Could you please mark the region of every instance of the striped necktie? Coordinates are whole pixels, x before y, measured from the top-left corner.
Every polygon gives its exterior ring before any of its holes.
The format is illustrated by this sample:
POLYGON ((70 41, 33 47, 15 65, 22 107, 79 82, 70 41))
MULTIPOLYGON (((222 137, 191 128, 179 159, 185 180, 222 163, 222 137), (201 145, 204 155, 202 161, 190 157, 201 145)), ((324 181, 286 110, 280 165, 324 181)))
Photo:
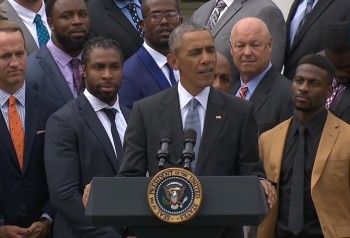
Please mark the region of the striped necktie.
POLYGON ((206 27, 210 30, 212 30, 217 22, 219 18, 221 11, 227 6, 225 2, 222 0, 218 0, 208 21, 206 27))

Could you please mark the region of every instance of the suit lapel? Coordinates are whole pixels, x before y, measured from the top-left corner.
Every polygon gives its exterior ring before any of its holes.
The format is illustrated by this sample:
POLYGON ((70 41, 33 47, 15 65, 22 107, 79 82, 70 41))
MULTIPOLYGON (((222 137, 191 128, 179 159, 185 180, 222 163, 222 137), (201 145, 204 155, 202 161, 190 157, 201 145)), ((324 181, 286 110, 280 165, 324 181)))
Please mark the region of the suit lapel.
POLYGON ((61 96, 64 102, 68 102, 73 99, 74 99, 72 92, 71 92, 67 83, 65 79, 52 56, 46 46, 45 46, 41 48, 40 48, 37 54, 37 58, 41 59, 39 63, 43 71, 49 76, 48 78, 52 83, 57 90, 57 91, 61 96))
POLYGON ((166 89, 170 87, 171 87, 167 79, 152 57, 143 46, 137 51, 137 55, 139 56, 140 62, 141 60, 146 67, 148 71, 153 77, 156 81, 162 90, 166 89))
POLYGON ((25 145, 24 156, 23 173, 25 173, 29 165, 31 156, 31 153, 33 145, 37 130, 40 129, 45 129, 43 128, 38 128, 38 125, 41 111, 40 108, 39 103, 36 96, 30 90, 26 90, 26 105, 25 132, 25 145))
POLYGON ((180 109, 179 98, 177 87, 172 87, 160 102, 161 107, 160 107, 158 112, 160 116, 160 122, 163 123, 163 129, 171 131, 173 140, 172 143, 173 150, 175 154, 176 158, 180 158, 183 148, 183 139, 184 135, 182 122, 180 109))
POLYGON ((224 13, 220 19, 218 21, 212 30, 213 37, 215 37, 217 34, 226 23, 243 7, 243 3, 247 0, 235 0, 230 6, 224 13))
POLYGON ((312 190, 320 177, 326 162, 339 134, 339 126, 336 121, 334 116, 330 113, 328 113, 328 114, 324 128, 321 137, 316 156, 312 173, 311 184, 311 190, 312 190))
POLYGON ((116 172, 117 173, 119 169, 119 162, 117 158, 116 157, 112 144, 105 130, 96 113, 87 99, 84 95, 85 94, 80 94, 80 95, 77 99, 77 104, 80 111, 79 110, 80 115, 86 122, 97 138, 100 142, 114 168, 116 172))
POLYGON ((206 162, 209 158, 210 153, 216 141, 216 139, 222 128, 224 124, 227 117, 227 114, 225 110, 225 104, 219 92, 218 92, 211 87, 208 100, 207 110, 205 116, 204 128, 202 135, 201 144, 206 146, 200 146, 199 150, 198 159, 195 170, 196 174, 200 174, 201 171, 206 162))

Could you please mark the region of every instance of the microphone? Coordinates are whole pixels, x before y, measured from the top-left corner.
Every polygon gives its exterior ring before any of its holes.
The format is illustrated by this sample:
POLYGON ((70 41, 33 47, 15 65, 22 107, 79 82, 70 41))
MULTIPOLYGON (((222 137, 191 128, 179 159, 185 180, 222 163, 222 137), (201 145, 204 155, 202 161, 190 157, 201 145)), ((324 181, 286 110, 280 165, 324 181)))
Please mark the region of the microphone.
POLYGON ((181 160, 184 161, 184 169, 189 170, 190 170, 190 166, 191 162, 195 159, 195 154, 193 149, 196 143, 197 134, 195 130, 191 129, 187 129, 184 133, 184 147, 185 147, 181 155, 181 160))
POLYGON ((162 138, 160 142, 161 146, 160 150, 157 153, 156 158, 159 162, 158 164, 158 168, 161 170, 165 169, 165 164, 170 158, 168 149, 172 142, 172 141, 170 138, 170 134, 171 134, 169 130, 168 130, 164 132, 163 131, 161 138, 162 138))

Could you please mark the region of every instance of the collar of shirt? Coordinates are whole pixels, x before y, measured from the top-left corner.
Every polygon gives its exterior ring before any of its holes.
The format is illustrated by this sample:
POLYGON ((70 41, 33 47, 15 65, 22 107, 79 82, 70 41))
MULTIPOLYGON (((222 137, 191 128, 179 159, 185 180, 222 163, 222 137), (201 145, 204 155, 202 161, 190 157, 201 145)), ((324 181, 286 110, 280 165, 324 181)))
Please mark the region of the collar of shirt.
POLYGON ((137 6, 141 8, 141 4, 139 0, 113 0, 116 5, 121 9, 126 7, 129 3, 135 3, 136 5, 137 6))
POLYGON ((16 92, 12 95, 0 89, 0 106, 1 108, 5 106, 10 96, 15 96, 15 97, 20 104, 24 107, 25 105, 25 83, 23 83, 22 87, 16 92))
POLYGON ((229 6, 230 8, 230 5, 235 1, 233 0, 223 0, 225 3, 228 9, 229 6))
MULTIPOLYGON (((248 90, 245 99, 248 100, 249 100, 258 85, 267 72, 272 66, 272 65, 271 61, 266 68, 258 75, 252 79, 247 82, 248 90)), ((239 96, 239 92, 244 83, 243 83, 242 79, 240 79, 241 83, 241 87, 240 87, 236 94, 236 96, 239 96)))
MULTIPOLYGON (((182 110, 187 106, 189 102, 193 97, 182 85, 180 81, 178 84, 178 90, 180 106, 180 110, 182 110)), ((206 112, 208 100, 210 89, 210 87, 207 87, 204 89, 197 95, 195 97, 199 102, 200 104, 204 109, 206 112)))
POLYGON ((167 63, 167 59, 166 56, 165 56, 152 48, 145 42, 143 44, 144 47, 152 57, 155 61, 159 68, 161 68, 167 63))
MULTIPOLYGON (((73 58, 73 57, 69 55, 57 47, 52 41, 53 40, 49 40, 49 41, 46 46, 57 63, 60 64, 61 67, 66 67, 66 65, 70 63, 70 62, 73 58)), ((78 58, 80 61, 81 59, 81 52, 76 58, 78 58)))
MULTIPOLYGON (((310 137, 313 138, 316 136, 319 131, 323 129, 325 123, 327 118, 328 112, 326 109, 324 109, 316 115, 312 120, 306 123, 304 123, 308 133, 309 133, 310 137)), ((291 123, 290 134, 291 132, 294 137, 300 124, 302 124, 302 122, 294 115, 291 123)))
POLYGON ((112 106, 111 107, 104 102, 97 98, 93 95, 87 90, 84 90, 84 94, 86 97, 88 101, 89 101, 95 112, 99 111, 105 108, 113 108, 117 110, 119 112, 121 112, 120 108, 118 95, 117 94, 117 99, 114 105, 112 106))
POLYGON ((44 1, 42 1, 42 5, 38 12, 36 13, 24 7, 13 0, 8 0, 9 2, 23 21, 30 25, 31 24, 35 24, 34 21, 36 14, 38 14, 40 15, 43 22, 47 22, 46 12, 45 9, 45 5, 44 1))

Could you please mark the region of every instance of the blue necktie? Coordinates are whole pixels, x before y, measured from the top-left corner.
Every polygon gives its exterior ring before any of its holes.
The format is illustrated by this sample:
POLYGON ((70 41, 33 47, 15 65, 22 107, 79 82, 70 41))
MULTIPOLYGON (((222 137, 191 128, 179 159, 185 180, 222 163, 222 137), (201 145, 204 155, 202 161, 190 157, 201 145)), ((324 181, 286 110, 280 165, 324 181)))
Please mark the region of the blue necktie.
POLYGON ((36 14, 34 21, 34 22, 36 25, 37 34, 39 45, 39 47, 46 45, 50 37, 49 38, 49 33, 42 20, 41 21, 41 16, 38 14, 36 14))
POLYGON ((307 16, 311 11, 315 0, 307 0, 306 8, 305 8, 302 19, 298 27, 296 34, 297 35, 300 30, 300 29, 304 23, 307 16))
POLYGON ((171 82, 171 84, 172 86, 176 84, 177 82, 175 78, 173 70, 167 62, 166 64, 165 64, 169 71, 169 78, 171 82))
POLYGON ((136 28, 139 33, 141 38, 144 38, 144 33, 139 22, 140 20, 139 16, 138 16, 135 3, 130 3, 126 6, 127 8, 130 12, 132 19, 135 24, 136 28))
POLYGON ((194 171, 198 157, 199 150, 201 138, 201 124, 199 114, 197 108, 197 107, 199 103, 197 99, 193 97, 190 102, 190 107, 186 116, 184 130, 191 129, 195 130, 197 134, 196 143, 194 149, 195 155, 195 159, 191 164, 191 171, 194 171))

